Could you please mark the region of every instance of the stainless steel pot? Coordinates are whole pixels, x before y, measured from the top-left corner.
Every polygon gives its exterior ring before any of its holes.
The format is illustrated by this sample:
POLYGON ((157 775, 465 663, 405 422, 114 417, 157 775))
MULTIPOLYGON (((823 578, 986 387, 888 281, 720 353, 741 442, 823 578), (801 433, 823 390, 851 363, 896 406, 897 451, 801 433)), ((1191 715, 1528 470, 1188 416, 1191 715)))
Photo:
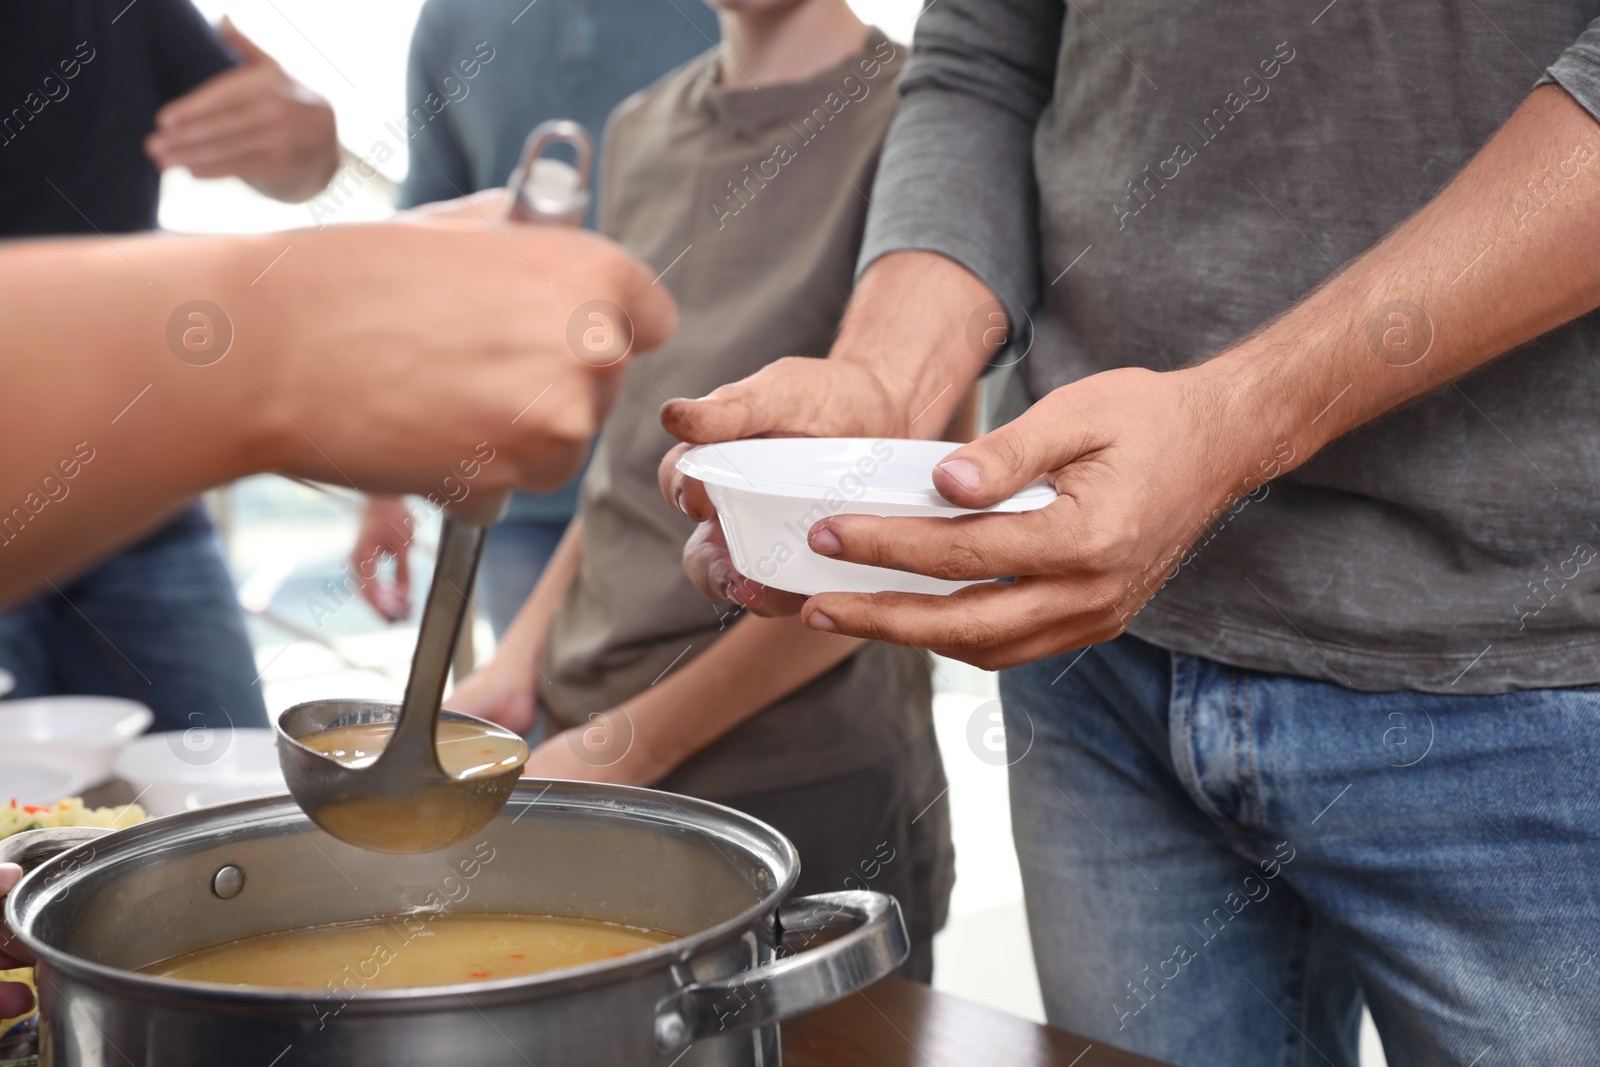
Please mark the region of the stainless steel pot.
POLYGON ((845 891, 787 901, 799 867, 794 847, 770 826, 718 805, 654 791, 577 783, 525 781, 489 827, 457 847, 419 856, 381 855, 347 846, 317 829, 287 797, 270 797, 172 816, 79 843, 62 831, 37 831, 0 842, 0 857, 67 847, 29 874, 7 899, 7 921, 39 959, 41 1064, 51 1067, 391 1067, 471 1064, 480 1067, 773 1067, 779 1063, 778 1021, 828 1003, 887 974, 904 960, 909 946, 897 903, 883 894, 845 891), (155 978, 134 969, 195 949, 266 932, 387 915, 409 915, 408 929, 442 912, 546 914, 618 921, 681 935, 676 940, 627 957, 525 978, 402 990, 367 990, 382 963, 376 956, 346 962, 340 981, 320 990, 247 989, 155 978))

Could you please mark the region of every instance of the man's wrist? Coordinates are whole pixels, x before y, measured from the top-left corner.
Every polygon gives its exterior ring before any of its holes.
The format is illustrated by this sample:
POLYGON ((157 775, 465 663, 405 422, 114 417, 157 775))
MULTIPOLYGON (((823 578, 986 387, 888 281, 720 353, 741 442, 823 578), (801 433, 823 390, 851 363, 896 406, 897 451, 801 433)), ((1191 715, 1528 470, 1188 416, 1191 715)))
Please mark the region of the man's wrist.
POLYGON ((281 333, 287 311, 271 307, 266 293, 250 284, 283 248, 263 236, 182 237, 153 235, 124 245, 133 266, 149 280, 140 314, 162 338, 151 355, 152 384, 173 398, 168 411, 193 433, 210 462, 197 475, 209 483, 283 466, 292 453, 291 430, 263 397, 280 391, 278 383, 295 379, 282 365, 295 354, 283 350, 281 333))
POLYGON ((1231 492, 1246 493, 1304 463, 1331 438, 1325 435, 1314 404, 1314 388, 1295 374, 1290 353, 1273 350, 1272 343, 1251 339, 1202 364, 1176 372, 1188 377, 1195 417, 1214 428, 1209 444, 1219 477, 1231 492))
POLYGON ((1295 457, 1286 470, 1301 465, 1333 441, 1397 405, 1441 383, 1439 360, 1423 361, 1434 344, 1434 323, 1421 307, 1407 300, 1391 298, 1389 287, 1376 288, 1355 270, 1337 286, 1323 287, 1276 322, 1194 369, 1221 417, 1260 444, 1285 443, 1295 457))
POLYGON ((289 329, 304 318, 295 308, 304 306, 304 295, 289 292, 295 285, 286 277, 274 279, 271 270, 284 266, 276 260, 295 254, 275 236, 221 238, 215 248, 216 274, 229 297, 224 310, 231 315, 237 350, 217 365, 226 371, 238 406, 231 414, 236 432, 235 467, 241 472, 281 468, 305 448, 303 437, 290 420, 301 407, 303 384, 307 377, 301 358, 308 353, 305 345, 287 341, 289 329))
POLYGON ((911 250, 890 253, 873 262, 859 280, 830 358, 862 367, 878 385, 907 436, 935 437, 992 355, 1004 342, 1007 325, 1002 308, 988 287, 962 265, 936 253, 911 250), (991 329, 985 311, 1000 313, 991 329))

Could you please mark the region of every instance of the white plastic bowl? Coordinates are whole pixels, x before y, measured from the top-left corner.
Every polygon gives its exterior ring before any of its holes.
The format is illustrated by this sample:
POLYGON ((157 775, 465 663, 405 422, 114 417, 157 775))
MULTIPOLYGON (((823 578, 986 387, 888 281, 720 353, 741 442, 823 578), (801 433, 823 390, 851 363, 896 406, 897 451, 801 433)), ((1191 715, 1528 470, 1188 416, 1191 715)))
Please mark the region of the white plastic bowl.
POLYGON ((216 784, 246 784, 259 787, 262 793, 282 792, 286 787, 278 763, 273 730, 263 728, 197 729, 150 734, 128 745, 116 760, 115 773, 131 785, 139 797, 139 803, 152 815, 166 815, 186 810, 189 795, 199 789, 216 784))
POLYGON ((66 797, 81 795, 86 784, 82 776, 61 768, 9 758, 0 759, 0 804, 9 804, 14 798, 19 804, 44 806, 66 797))
MULTIPOLYGON (((932 469, 958 447, 942 441, 836 438, 752 439, 700 446, 685 453, 676 464, 679 471, 703 482, 718 513, 734 566, 742 575, 771 587, 805 595, 836 591, 871 593, 889 591, 944 595, 976 583, 946 580, 907 572, 841 561, 813 553, 806 542, 810 528, 822 518, 844 514, 917 517, 951 517, 980 513, 950 504, 933 488, 932 469)), ((1017 513, 1046 506, 1057 498, 1054 488, 1040 479, 1010 498, 982 511, 1017 513)))
POLYGON ((58 768, 81 778, 85 788, 92 788, 110 778, 116 757, 127 744, 149 727, 154 716, 146 706, 132 700, 93 696, 54 696, 0 702, 0 752, 9 757, 58 768))

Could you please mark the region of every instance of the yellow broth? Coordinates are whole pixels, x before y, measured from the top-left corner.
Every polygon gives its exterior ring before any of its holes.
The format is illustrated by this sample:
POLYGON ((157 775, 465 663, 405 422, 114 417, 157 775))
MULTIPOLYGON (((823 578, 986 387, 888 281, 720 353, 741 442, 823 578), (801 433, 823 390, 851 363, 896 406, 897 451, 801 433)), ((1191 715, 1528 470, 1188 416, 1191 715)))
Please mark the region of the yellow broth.
MULTIPOLYGON (((526 762, 529 752, 525 742, 509 732, 460 721, 442 720, 436 724, 435 747, 441 767, 447 775, 456 778, 467 778, 500 772, 526 762)), ((394 731, 394 723, 367 723, 338 727, 297 738, 300 743, 349 767, 361 768, 371 765, 387 744, 394 731)))
POLYGON ((256 936, 188 953, 144 968, 147 974, 192 981, 260 987, 352 991, 464 984, 525 976, 624 956, 672 940, 671 934, 596 920, 524 915, 445 915, 425 912, 415 915, 315 927, 256 936))

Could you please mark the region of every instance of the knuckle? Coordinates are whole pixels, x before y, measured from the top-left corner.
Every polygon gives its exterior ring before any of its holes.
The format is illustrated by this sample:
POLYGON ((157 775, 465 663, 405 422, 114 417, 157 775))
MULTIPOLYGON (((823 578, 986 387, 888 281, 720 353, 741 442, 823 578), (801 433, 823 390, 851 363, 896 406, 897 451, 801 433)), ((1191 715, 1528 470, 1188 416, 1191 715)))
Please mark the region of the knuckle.
POLYGON ((1116 536, 1100 523, 1093 523, 1080 528, 1076 537, 1072 552, 1088 567, 1095 568, 1115 546, 1116 536))
POLYGON ((822 611, 836 622, 840 632, 872 640, 889 641, 897 643, 892 636, 894 632, 880 610, 869 604, 862 610, 858 610, 856 604, 841 603, 825 606, 822 611))
POLYGON ((1065 570, 1078 564, 1087 551, 1084 545, 1084 537, 1073 527, 1063 511, 1054 505, 1036 511, 1024 513, 1009 520, 1020 525, 1023 538, 1034 547, 1033 557, 1036 562, 1036 573, 1044 573, 1065 570))
POLYGON ((971 650, 981 650, 993 644, 997 636, 993 627, 982 620, 968 615, 955 620, 950 630, 950 639, 955 647, 971 650))
POLYGON ((1071 397, 1075 383, 1056 388, 1047 394, 1029 410, 1024 412, 1017 421, 1035 416, 1053 425, 1059 425, 1064 421, 1070 419, 1080 419, 1081 410, 1071 397))
POLYGON ((942 558, 934 563, 931 572, 935 577, 957 580, 986 576, 986 560, 990 558, 990 553, 970 535, 963 535, 952 541, 945 550, 942 558))
POLYGON ((1132 560, 1140 542, 1141 532, 1137 519, 1128 517, 1114 523, 1096 524, 1084 532, 1079 541, 1079 553, 1089 568, 1096 571, 1119 569, 1132 560))
POLYGON ((1029 453, 1021 437, 1021 431, 1012 423, 994 432, 986 443, 990 454, 994 460, 1010 470, 1022 469, 1027 462, 1029 453))
POLYGON ((845 558, 858 558, 866 565, 887 567, 893 569, 903 569, 907 561, 897 558, 891 546, 871 528, 864 529, 858 528, 841 531, 841 541, 845 546, 845 558), (848 536, 853 533, 853 539, 848 536))
POLYGON ((1091 579, 1086 591, 1085 610, 1091 613, 1112 612, 1128 596, 1128 590, 1120 576, 1107 575, 1091 579))

